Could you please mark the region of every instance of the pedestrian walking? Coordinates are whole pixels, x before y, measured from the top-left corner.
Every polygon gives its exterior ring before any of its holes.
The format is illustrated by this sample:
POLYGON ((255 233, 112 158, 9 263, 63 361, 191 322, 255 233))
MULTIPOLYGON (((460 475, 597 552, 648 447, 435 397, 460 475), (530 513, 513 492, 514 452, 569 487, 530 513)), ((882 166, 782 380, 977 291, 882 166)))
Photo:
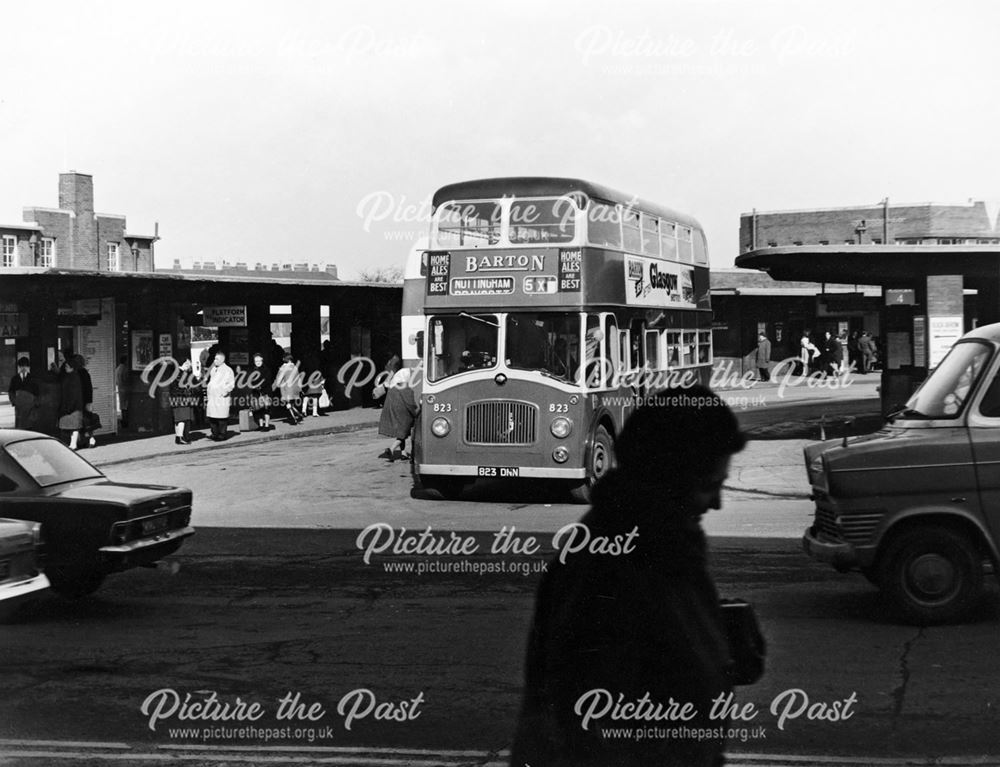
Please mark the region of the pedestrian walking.
POLYGON ((303 361, 302 376, 303 416, 310 416, 310 410, 313 417, 320 417, 319 404, 324 391, 324 377, 320 365, 316 357, 310 357, 303 361))
POLYGON ((759 333, 757 344, 754 354, 754 364, 758 371, 761 382, 768 382, 770 379, 769 373, 771 357, 771 342, 764 333, 759 333))
POLYGON ((837 365, 837 373, 843 375, 849 373, 851 362, 849 352, 849 341, 846 331, 842 331, 837 338, 839 348, 836 361, 837 365))
POLYGON ((875 349, 874 344, 867 331, 863 331, 858 343, 861 357, 861 374, 867 374, 872 370, 875 354, 875 349))
POLYGON ((379 457, 393 461, 405 458, 406 441, 411 435, 419 409, 416 393, 411 385, 411 369, 400 366, 401 362, 396 355, 387 364, 387 368, 395 367, 392 377, 383 385, 385 401, 380 418, 378 434, 395 439, 392 445, 382 452, 379 457))
POLYGON ((231 393, 235 385, 235 375, 233 371, 226 363, 226 354, 221 348, 216 350, 212 364, 207 373, 206 400, 206 415, 211 425, 212 433, 210 438, 214 441, 224 441, 228 435, 228 424, 231 402, 231 393))
POLYGON ((126 354, 119 357, 119 363, 115 370, 115 379, 116 393, 120 415, 120 420, 122 428, 128 428, 128 420, 131 389, 131 381, 130 372, 128 368, 128 358, 126 354))
POLYGON ((821 360, 822 364, 821 368, 824 376, 832 374, 835 375, 839 372, 839 367, 841 346, 838 338, 829 331, 826 331, 824 343, 822 351, 821 360))
POLYGON ((811 341, 811 330, 805 329, 800 342, 800 362, 802 367, 801 374, 808 375, 817 364, 820 353, 819 348, 811 341))
POLYGON ((190 430, 196 404, 200 401, 200 380, 195 374, 191 360, 187 358, 181 365, 179 374, 172 384, 170 393, 176 445, 190 445, 190 430))
POLYGON ((857 331, 853 331, 850 336, 847 342, 849 363, 854 371, 861 371, 863 367, 861 351, 860 350, 860 333, 857 331))
POLYGON ((589 549, 552 560, 539 588, 526 659, 526 686, 509 764, 514 767, 711 767, 723 764, 726 717, 709 717, 715 700, 730 691, 734 681, 731 651, 717 592, 708 571, 706 538, 700 520, 708 510, 720 508, 720 494, 731 456, 744 447, 745 439, 730 408, 707 387, 666 389, 630 417, 616 443, 617 467, 603 477, 594 489, 594 504, 581 523, 594 540, 619 541, 618 556, 589 549), (691 735, 644 739, 606 737, 607 728, 617 726, 609 717, 583 721, 587 714, 621 702, 633 707, 644 699, 652 706, 689 705, 694 715, 683 723, 691 735))
POLYGON ((252 359, 252 364, 248 371, 247 379, 252 415, 258 431, 270 431, 273 427, 270 422, 271 414, 271 394, 274 381, 270 368, 265 364, 262 352, 256 352, 252 359))
POLYGON ((10 403, 14 407, 15 419, 15 429, 30 429, 33 425, 34 413, 39 395, 39 388, 30 371, 30 359, 22 356, 17 361, 17 371, 11 379, 8 389, 10 403))
POLYGON ((80 433, 83 427, 84 399, 80 376, 76 368, 75 360, 68 356, 63 361, 59 377, 60 393, 58 426, 72 451, 78 450, 80 433))
POLYGON ((93 433, 95 429, 100 428, 100 420, 93 408, 93 383, 87 367, 85 358, 78 354, 73 358, 79 375, 84 404, 82 437, 86 447, 92 448, 96 446, 96 439, 93 433))
POLYGON ((283 363, 279 369, 275 381, 275 385, 279 391, 281 404, 285 407, 288 413, 288 420, 291 425, 299 425, 304 417, 299 409, 298 403, 301 391, 301 378, 298 364, 295 361, 293 355, 286 353, 283 358, 283 363))

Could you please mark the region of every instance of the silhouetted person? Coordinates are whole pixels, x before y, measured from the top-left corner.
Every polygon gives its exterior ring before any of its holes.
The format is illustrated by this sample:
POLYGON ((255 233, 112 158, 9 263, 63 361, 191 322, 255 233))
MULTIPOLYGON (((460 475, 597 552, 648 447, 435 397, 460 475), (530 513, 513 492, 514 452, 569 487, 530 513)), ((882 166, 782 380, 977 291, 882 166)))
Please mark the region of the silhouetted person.
POLYGON ((631 415, 616 444, 618 468, 603 477, 594 489, 593 507, 582 520, 592 535, 624 541, 634 532, 631 552, 618 555, 583 551, 552 562, 540 586, 526 659, 526 688, 511 757, 511 767, 706 767, 722 764, 723 737, 614 738, 606 729, 644 727, 644 721, 614 721, 610 715, 584 722, 583 713, 610 700, 636 703, 646 695, 650 705, 691 704, 698 715, 688 721, 655 722, 660 727, 683 725, 692 730, 725 728, 726 720, 709 718, 713 700, 731 689, 731 660, 716 589, 708 573, 706 539, 699 519, 710 509, 718 509, 731 455, 741 450, 746 442, 729 407, 706 387, 667 390, 631 415))
POLYGON ((30 429, 32 412, 36 406, 39 395, 39 388, 30 371, 30 360, 26 357, 20 357, 17 361, 17 371, 11 379, 8 390, 10 403, 14 407, 15 417, 15 429, 30 429))

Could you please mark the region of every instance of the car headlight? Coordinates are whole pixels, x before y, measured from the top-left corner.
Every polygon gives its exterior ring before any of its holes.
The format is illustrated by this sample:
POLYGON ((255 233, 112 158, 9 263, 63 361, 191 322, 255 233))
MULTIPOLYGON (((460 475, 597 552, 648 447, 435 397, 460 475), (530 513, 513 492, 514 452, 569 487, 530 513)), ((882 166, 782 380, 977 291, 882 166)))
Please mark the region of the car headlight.
POLYGON ((446 418, 438 417, 433 420, 431 424, 431 430, 434 435, 438 437, 446 437, 450 432, 451 427, 450 423, 446 418))
POLYGON ((558 446, 553 450, 552 457, 558 463, 565 463, 569 457, 569 450, 564 446, 558 446))
POLYGON ((557 417, 550 423, 550 431, 553 436, 559 439, 564 439, 569 436, 572 431, 572 423, 569 418, 561 417, 557 417))

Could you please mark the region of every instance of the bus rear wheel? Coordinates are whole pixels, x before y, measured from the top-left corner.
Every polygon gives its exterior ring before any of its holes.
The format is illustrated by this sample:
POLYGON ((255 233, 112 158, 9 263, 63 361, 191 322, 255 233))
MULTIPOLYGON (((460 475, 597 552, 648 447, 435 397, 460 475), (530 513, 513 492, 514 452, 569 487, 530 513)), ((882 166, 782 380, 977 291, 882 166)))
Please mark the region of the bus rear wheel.
POLYGON ((595 431, 588 457, 586 469, 587 475, 585 480, 571 489, 571 496, 577 503, 591 503, 593 488, 600 479, 615 467, 614 443, 610 433, 604 425, 599 425, 595 431))

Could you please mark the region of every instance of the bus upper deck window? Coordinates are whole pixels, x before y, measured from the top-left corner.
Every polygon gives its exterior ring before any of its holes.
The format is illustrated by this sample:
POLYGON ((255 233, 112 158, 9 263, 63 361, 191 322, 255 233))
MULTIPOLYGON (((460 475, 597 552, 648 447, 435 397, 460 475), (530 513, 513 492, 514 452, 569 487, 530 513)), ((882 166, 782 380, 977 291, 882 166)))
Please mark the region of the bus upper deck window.
POLYGON ((568 197, 527 200, 515 200, 510 206, 510 242, 516 244, 555 243, 567 243, 575 239, 577 203, 568 197))
POLYGON ((479 247, 498 244, 500 236, 501 205, 496 201, 457 201, 441 207, 437 216, 436 237, 438 247, 479 247))
POLYGON ((600 247, 608 247, 620 249, 622 245, 621 218, 620 210, 615 206, 598 203, 592 203, 588 211, 588 241, 593 245, 600 247))
POLYGON ((663 258, 670 260, 677 260, 677 248, 676 225, 670 222, 663 221, 661 224, 660 236, 661 242, 661 254, 663 258))

